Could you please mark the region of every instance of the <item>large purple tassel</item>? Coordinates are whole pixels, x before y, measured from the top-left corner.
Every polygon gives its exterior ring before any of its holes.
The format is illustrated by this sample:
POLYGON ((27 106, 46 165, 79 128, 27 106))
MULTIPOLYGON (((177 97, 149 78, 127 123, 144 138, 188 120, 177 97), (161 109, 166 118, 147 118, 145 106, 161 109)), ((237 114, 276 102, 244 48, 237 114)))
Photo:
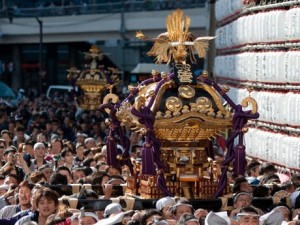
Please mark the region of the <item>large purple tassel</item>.
POLYGON ((168 189, 166 185, 166 181, 164 175, 164 174, 162 171, 158 174, 157 179, 157 185, 160 190, 164 193, 164 196, 167 196, 172 197, 173 195, 168 189))
POLYGON ((118 165, 116 157, 117 157, 117 145, 114 138, 110 136, 109 135, 107 142, 107 164, 111 166, 113 166, 113 167, 118 165))
POLYGON ((246 161, 246 155, 245 146, 243 145, 237 145, 235 149, 235 159, 234 164, 235 174, 239 176, 240 175, 244 176, 245 175, 246 161))
POLYGON ((155 175, 155 170, 153 156, 152 145, 149 143, 147 142, 143 144, 142 155, 142 174, 149 175, 155 175))

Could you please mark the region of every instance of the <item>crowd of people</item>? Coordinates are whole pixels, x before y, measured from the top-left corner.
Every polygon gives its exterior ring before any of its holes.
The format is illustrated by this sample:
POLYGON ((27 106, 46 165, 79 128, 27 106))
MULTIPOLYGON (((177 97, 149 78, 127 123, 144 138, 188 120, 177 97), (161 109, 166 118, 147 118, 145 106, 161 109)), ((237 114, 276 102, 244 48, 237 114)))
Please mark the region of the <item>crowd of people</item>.
MULTIPOLYGON (((125 207, 119 196, 124 194, 127 178, 131 174, 127 167, 111 167, 106 163, 107 151, 105 143, 109 130, 106 126, 104 115, 100 110, 86 111, 80 109, 69 95, 61 96, 57 94, 54 98, 48 99, 44 96, 32 98, 23 97, 15 108, 2 101, 0 105, 0 205, 0 224, 33 225, 73 225, 77 224, 84 225, 136 224, 143 225, 172 225, 227 224, 254 225, 300 224, 299 216, 300 200, 300 175, 281 175, 273 165, 253 160, 248 162, 245 177, 231 178, 232 184, 232 193, 222 197, 222 208, 214 212, 200 205, 196 207, 191 204, 189 199, 181 197, 164 197, 156 201, 155 207, 148 209, 134 210, 133 205, 134 197, 125 197, 125 207), (253 205, 254 198, 265 198, 273 200, 262 208, 253 205), (96 200, 108 200, 108 204, 101 208, 96 200)), ((140 156, 142 145, 142 137, 133 132, 127 131, 130 137, 131 147, 130 156, 133 160, 140 156)), ((221 163, 224 155, 216 153, 217 162, 221 163)))

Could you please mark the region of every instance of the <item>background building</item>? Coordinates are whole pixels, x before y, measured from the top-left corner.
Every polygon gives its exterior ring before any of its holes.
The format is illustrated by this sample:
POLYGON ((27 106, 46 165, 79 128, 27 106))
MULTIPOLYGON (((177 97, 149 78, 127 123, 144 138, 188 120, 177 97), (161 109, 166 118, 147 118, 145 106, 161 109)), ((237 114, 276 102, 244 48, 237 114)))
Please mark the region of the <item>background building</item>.
POLYGON ((192 20, 191 31, 198 36, 208 34, 209 14, 209 5, 205 0, 183 1, 172 0, 168 1, 109 1, 58 1, 7 1, 3 0, 0 24, 0 61, 2 66, 0 72, 1 79, 16 89, 20 87, 30 88, 37 87, 44 91, 49 84, 67 84, 66 70, 72 66, 79 68, 83 66, 85 61, 81 52, 87 52, 92 44, 96 44, 103 52, 107 53, 105 62, 121 69, 124 83, 130 82, 131 71, 136 67, 138 63, 153 62, 146 54, 153 42, 140 41, 135 38, 135 32, 141 30, 151 38, 165 31, 165 18, 173 10, 181 7, 192 20))

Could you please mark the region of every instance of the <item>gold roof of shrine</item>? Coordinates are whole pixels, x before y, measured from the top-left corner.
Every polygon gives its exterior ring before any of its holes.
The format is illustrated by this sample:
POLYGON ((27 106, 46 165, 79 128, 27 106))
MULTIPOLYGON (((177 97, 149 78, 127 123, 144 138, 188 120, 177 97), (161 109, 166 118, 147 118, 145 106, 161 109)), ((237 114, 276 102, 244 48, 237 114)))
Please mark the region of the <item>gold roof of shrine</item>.
MULTIPOLYGON (((173 141, 196 141, 209 139, 218 133, 224 131, 232 126, 232 113, 230 108, 224 107, 220 96, 213 87, 202 83, 199 83, 195 85, 189 84, 176 84, 171 80, 161 87, 155 98, 155 100, 151 110, 155 118, 154 129, 156 137, 162 140, 173 141)), ((138 118, 130 112, 131 103, 127 102, 123 102, 117 113, 117 116, 123 125, 129 126, 133 130, 145 134, 147 131, 143 124, 139 123, 138 118)), ((158 83, 156 82, 139 88, 139 92, 135 100, 134 107, 136 107, 140 104, 147 103, 158 83)))

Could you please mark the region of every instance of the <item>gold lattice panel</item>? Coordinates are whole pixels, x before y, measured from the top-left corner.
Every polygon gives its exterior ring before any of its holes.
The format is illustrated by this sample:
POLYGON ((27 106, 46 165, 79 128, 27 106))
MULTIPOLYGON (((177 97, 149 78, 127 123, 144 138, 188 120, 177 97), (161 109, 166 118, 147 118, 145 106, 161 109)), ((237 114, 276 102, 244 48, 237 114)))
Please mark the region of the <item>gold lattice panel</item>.
MULTIPOLYGON (((199 182, 199 188, 200 186, 199 194, 199 198, 213 198, 215 194, 218 189, 218 182, 209 180, 210 179, 201 179, 199 182)), ((226 188, 223 192, 223 195, 230 193, 230 187, 228 184, 226 188)))
POLYGON ((194 141, 205 140, 209 139, 213 136, 219 132, 231 127, 232 123, 231 120, 226 119, 222 119, 210 117, 199 113, 192 112, 181 116, 169 119, 160 119, 155 121, 154 128, 156 136, 161 139, 172 141, 194 141))

